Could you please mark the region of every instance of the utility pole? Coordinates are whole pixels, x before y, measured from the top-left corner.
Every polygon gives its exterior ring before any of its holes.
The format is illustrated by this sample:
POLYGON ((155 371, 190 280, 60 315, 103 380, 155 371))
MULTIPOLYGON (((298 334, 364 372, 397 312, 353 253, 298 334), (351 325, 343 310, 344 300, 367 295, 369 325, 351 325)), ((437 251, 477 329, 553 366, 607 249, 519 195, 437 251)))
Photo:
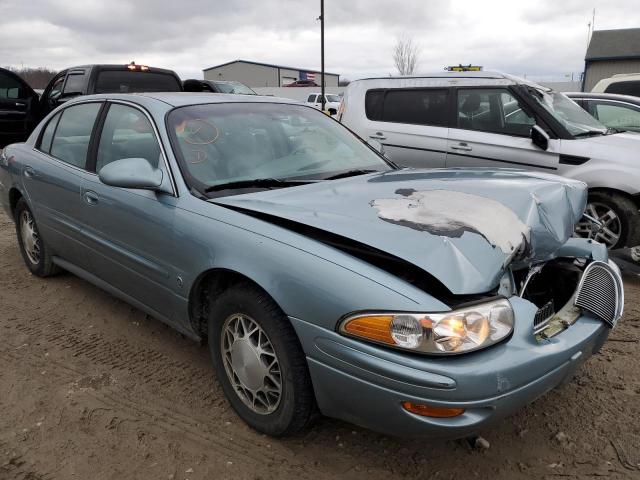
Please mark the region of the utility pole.
POLYGON ((324 0, 320 0, 320 8, 321 12, 319 17, 321 24, 321 96, 322 100, 321 104, 321 108, 324 113, 325 109, 325 73, 324 50, 324 0))

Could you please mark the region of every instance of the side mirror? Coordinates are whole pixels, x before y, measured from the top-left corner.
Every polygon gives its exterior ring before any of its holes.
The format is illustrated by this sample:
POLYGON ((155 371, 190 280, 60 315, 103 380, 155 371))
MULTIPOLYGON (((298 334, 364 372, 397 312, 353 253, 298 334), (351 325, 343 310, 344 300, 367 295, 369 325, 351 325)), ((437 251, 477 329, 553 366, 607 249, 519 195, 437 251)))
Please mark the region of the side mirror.
POLYGON ((163 175, 162 171, 152 166, 146 159, 140 158, 126 158, 109 163, 103 167, 98 174, 100 181, 107 185, 124 188, 155 190, 161 190, 163 175))
POLYGON ((531 139, 534 145, 535 145, 541 149, 546 151, 548 149, 550 137, 542 128, 537 125, 533 125, 531 132, 531 139))
POLYGON ((375 139, 369 139, 368 138, 367 143, 380 154, 384 156, 385 156, 385 152, 384 145, 379 141, 375 139))

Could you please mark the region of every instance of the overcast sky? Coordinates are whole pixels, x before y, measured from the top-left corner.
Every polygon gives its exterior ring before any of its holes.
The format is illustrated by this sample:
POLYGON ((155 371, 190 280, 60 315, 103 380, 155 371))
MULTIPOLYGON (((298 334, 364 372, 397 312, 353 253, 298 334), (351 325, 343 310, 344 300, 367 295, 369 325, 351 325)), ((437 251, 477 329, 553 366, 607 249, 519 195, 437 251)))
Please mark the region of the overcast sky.
MULTIPOLYGON (((319 0, 0 0, 0 65, 44 66, 59 69, 85 63, 127 63, 133 59, 138 63, 175 69, 182 77, 202 78, 202 69, 238 58, 310 69, 320 68, 319 27, 319 0)), ((392 50, 397 37, 403 34, 413 36, 422 48, 418 69, 425 72, 439 70, 448 64, 473 63, 519 75, 559 77, 567 73, 582 71, 592 8, 596 8, 596 29, 640 27, 638 0, 538 0, 528 1, 456 0, 325 0, 326 35, 326 70, 351 79, 367 76, 394 73, 392 50)))

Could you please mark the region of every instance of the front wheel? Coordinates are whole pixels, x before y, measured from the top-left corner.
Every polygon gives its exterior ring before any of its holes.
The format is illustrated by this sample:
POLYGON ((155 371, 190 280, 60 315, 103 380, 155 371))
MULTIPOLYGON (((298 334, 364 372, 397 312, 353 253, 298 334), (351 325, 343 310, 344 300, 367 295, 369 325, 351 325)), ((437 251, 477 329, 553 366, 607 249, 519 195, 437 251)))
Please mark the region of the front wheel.
POLYGON ((279 307, 265 292, 250 284, 233 287, 220 295, 211 306, 208 329, 210 350, 218 379, 226 396, 234 409, 245 422, 258 431, 275 436, 281 436, 293 433, 305 427, 311 420, 315 407, 313 392, 305 356, 291 324, 279 307))
POLYGON ((606 245, 608 249, 614 249, 626 246, 635 246, 636 238, 639 234, 640 218, 638 208, 633 201, 620 194, 607 192, 591 192, 589 196, 585 213, 599 221, 603 227, 599 229, 594 227, 590 221, 583 218, 576 226, 576 233, 580 236, 593 239, 606 245))

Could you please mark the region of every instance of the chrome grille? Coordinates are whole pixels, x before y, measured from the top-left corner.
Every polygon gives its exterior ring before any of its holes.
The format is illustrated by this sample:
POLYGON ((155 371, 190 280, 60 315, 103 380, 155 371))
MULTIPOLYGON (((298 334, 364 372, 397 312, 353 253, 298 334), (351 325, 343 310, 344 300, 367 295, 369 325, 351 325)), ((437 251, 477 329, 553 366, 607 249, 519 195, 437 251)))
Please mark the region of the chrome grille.
POLYGON ((535 315, 534 320, 534 333, 536 334, 545 329, 548 324, 550 319, 555 313, 555 309, 553 300, 550 301, 538 310, 535 315))
POLYGON ((621 278, 618 271, 607 264, 603 262, 596 261, 589 264, 583 274, 578 289, 576 298, 574 304, 579 307, 588 311, 604 321, 612 327, 614 326, 622 314, 624 301, 624 296, 621 278))

